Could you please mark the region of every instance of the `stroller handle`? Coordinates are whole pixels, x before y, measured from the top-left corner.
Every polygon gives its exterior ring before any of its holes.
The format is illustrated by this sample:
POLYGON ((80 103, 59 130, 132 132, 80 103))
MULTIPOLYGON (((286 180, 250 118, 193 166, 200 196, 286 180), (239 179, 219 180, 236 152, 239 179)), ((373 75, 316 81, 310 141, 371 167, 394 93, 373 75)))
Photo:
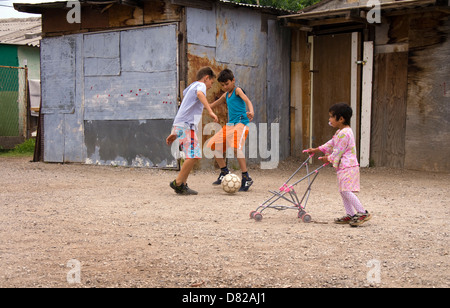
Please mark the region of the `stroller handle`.
MULTIPOLYGON (((330 162, 326 162, 323 166, 325 167, 326 166, 330 164, 330 162)), ((317 159, 322 160, 323 160, 324 157, 320 157, 317 159)))
MULTIPOLYGON (((308 156, 311 158, 316 154, 314 153, 312 153, 308 156)), ((309 153, 307 149, 306 149, 301 152, 303 153, 309 153)))

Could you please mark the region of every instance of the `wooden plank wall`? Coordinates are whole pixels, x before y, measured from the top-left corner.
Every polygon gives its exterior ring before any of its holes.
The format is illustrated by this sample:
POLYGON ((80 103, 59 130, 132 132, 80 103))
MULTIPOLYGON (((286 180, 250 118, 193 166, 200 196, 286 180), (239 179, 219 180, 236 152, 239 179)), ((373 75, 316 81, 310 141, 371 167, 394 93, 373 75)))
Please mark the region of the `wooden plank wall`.
POLYGON ((380 166, 398 167, 400 168, 404 167, 405 144, 405 133, 407 93, 407 73, 408 55, 405 51, 401 53, 382 53, 375 56, 375 64, 372 112, 371 136, 371 165, 380 166))
POLYGON ((450 79, 450 23, 448 14, 437 11, 427 11, 406 15, 388 16, 386 21, 376 31, 376 40, 371 135, 371 165, 442 172, 449 172, 450 162, 447 157, 450 152, 450 106, 449 102, 450 94, 447 88, 450 79))
POLYGON ((156 24, 164 22, 176 22, 181 21, 183 9, 183 7, 173 4, 168 0, 154 0, 150 1, 145 1, 142 8, 117 4, 101 6, 100 5, 84 6, 81 9, 81 24, 75 23, 71 24, 67 22, 66 17, 69 9, 47 9, 42 15, 42 29, 44 37, 107 30, 118 28, 156 24))
POLYGON ((409 44, 408 81, 408 99, 406 129, 405 156, 405 168, 445 172, 450 172, 450 162, 448 158, 450 151, 450 92, 449 88, 450 80, 450 16, 437 11, 412 15, 410 21, 409 44))
POLYGON ((310 81, 310 68, 311 46, 308 42, 307 32, 292 29, 291 60, 291 156, 301 156, 301 149, 305 149, 309 147, 310 129, 310 100, 311 96, 310 81))

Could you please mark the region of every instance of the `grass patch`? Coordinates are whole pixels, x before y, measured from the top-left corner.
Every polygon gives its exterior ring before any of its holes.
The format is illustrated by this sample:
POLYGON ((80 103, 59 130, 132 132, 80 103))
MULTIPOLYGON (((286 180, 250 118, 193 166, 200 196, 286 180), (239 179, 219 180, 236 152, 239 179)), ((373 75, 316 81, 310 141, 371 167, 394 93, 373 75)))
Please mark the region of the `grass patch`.
POLYGON ((34 155, 35 143, 35 139, 28 139, 23 143, 19 145, 17 145, 14 149, 10 150, 5 150, 0 147, 0 157, 17 157, 32 156, 34 155))

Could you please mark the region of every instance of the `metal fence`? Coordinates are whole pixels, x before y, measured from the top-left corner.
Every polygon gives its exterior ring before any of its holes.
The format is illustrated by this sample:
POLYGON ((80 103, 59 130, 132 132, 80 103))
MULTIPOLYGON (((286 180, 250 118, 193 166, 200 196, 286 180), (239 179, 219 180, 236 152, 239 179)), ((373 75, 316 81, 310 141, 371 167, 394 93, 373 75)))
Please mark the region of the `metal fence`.
POLYGON ((27 134, 27 67, 20 67, 0 66, 0 146, 4 148, 8 148, 15 145, 12 143, 19 143, 25 139, 27 134))

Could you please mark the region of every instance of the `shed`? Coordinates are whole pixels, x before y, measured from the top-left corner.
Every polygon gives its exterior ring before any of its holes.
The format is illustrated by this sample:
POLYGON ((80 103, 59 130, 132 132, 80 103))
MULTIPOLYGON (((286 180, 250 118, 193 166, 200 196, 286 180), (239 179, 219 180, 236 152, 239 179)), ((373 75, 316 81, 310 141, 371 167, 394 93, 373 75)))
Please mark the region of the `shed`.
MULTIPOLYGON (((81 1, 81 23, 68 23, 72 2, 59 2, 36 4, 13 4, 17 11, 42 14, 41 70, 42 112, 44 119, 44 161, 49 162, 78 162, 91 164, 177 168, 177 163, 165 142, 177 110, 177 104, 181 99, 182 90, 194 80, 198 69, 208 64, 217 72, 227 67, 235 72, 238 84, 243 87, 255 105, 255 130, 267 123, 270 137, 270 123, 278 123, 281 137, 279 149, 280 160, 290 155, 289 131, 290 29, 283 27, 277 17, 289 13, 264 6, 240 5, 226 1, 180 0, 128 0, 96 1, 81 1)), ((222 94, 218 82, 207 97, 211 102, 222 94)), ((246 153, 257 161, 271 159, 266 155, 246 153)), ((226 123, 226 109, 219 111, 222 123, 226 123)), ((204 115, 203 124, 211 120, 204 115)), ((204 142, 212 136, 204 135, 204 142)), ((271 141, 264 140, 263 145, 271 141)))
POLYGON ((31 117, 32 114, 27 103, 27 83, 30 79, 39 81, 40 77, 40 52, 39 45, 41 37, 41 19, 37 17, 32 18, 16 18, 0 19, 0 147, 9 149, 21 143, 31 135, 31 131, 37 126, 37 119, 31 117))
POLYGON ((293 155, 296 149, 320 145, 332 136, 333 130, 327 127, 328 107, 334 103, 342 101, 351 104, 356 113, 352 125, 358 140, 361 166, 380 166, 444 172, 450 172, 450 162, 447 158, 450 151, 450 10, 448 1, 434 0, 373 1, 361 0, 324 0, 295 14, 279 17, 292 29, 291 88, 291 131, 293 155))

